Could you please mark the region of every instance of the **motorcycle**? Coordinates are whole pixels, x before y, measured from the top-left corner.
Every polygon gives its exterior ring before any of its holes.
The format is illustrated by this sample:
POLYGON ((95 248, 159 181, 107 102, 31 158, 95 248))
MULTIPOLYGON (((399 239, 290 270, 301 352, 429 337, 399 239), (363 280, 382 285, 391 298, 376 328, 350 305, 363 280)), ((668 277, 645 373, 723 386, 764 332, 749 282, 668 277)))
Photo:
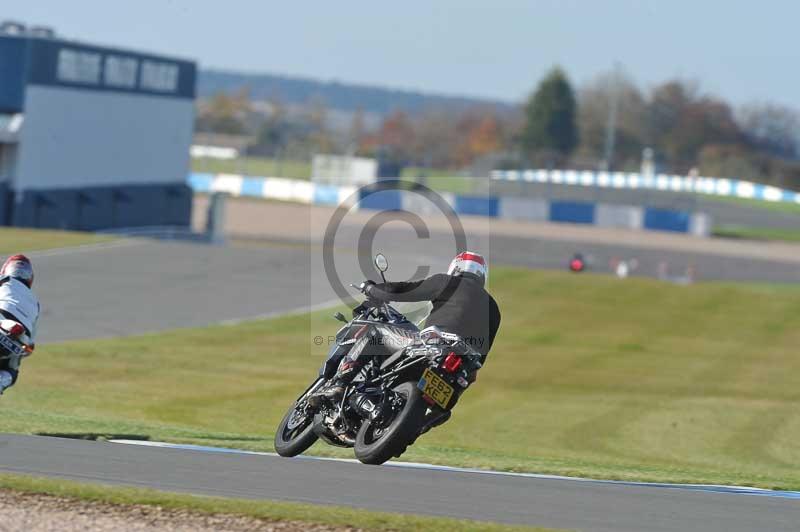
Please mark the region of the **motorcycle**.
MULTIPOLYGON (((333 446, 352 448, 357 459, 366 464, 381 464, 393 457, 400 457, 430 425, 426 420, 437 419, 451 410, 464 390, 470 385, 469 376, 481 366, 481 355, 459 336, 431 327, 421 330, 390 304, 367 299, 353 310, 353 318, 349 321, 339 312, 333 317, 346 324, 340 329, 316 380, 303 392, 285 414, 276 431, 274 443, 277 454, 286 457, 298 456, 320 439, 333 446), (329 401, 313 406, 309 402, 310 396, 330 383, 345 356, 350 360, 360 357, 367 357, 358 374, 346 388, 341 400, 334 404, 329 401)), ((377 254, 374 262, 384 281, 389 262, 383 254, 377 254)))
POLYGON ((7 319, 0 319, 0 364, 12 366, 18 366, 20 360, 32 354, 34 349, 32 345, 28 345, 25 341, 28 337, 24 331, 24 327, 16 321, 7 319))

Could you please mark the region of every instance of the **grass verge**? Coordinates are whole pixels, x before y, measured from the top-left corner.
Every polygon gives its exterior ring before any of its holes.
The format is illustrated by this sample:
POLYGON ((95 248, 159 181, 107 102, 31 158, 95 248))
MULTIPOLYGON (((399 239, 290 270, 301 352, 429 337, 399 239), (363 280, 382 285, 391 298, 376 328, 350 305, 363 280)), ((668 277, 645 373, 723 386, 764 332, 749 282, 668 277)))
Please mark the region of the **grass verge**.
POLYGON ((184 509, 203 514, 223 514, 240 515, 270 521, 292 521, 376 530, 407 531, 411 532, 431 530, 453 531, 544 532, 551 529, 512 526, 444 518, 374 512, 351 508, 305 504, 207 497, 170 493, 146 489, 107 486, 16 475, 0 474, 0 487, 26 493, 55 495, 83 501, 100 502, 118 505, 140 505, 157 506, 167 509, 184 509))
POLYGON ((800 215, 800 204, 785 202, 774 202, 748 198, 731 197, 711 195, 698 195, 698 197, 707 200, 752 208, 768 210, 774 212, 800 215))
MULTIPOLYGON (((754 485, 769 488, 800 490, 800 376, 797 347, 800 342, 800 291, 717 283, 681 287, 646 279, 618 280, 610 277, 495 268, 491 285, 504 316, 496 344, 476 386, 465 395, 450 422, 420 439, 403 457, 407 460, 514 471, 527 471, 613 479, 754 485)), ((313 337, 334 334, 338 324, 325 312, 236 325, 172 331, 157 335, 46 345, 25 363, 17 387, 2 397, 4 432, 130 435, 151 439, 271 451, 273 431, 288 406, 312 379, 324 357, 325 346, 315 346, 313 337)), ((352 457, 352 452, 318 444, 310 451, 319 455, 352 457)))
POLYGON ((22 252, 26 252, 57 248, 99 243, 111 241, 119 237, 108 235, 98 235, 92 233, 69 231, 16 228, 0 228, 0 255, 22 252))
POLYGON ((800 242, 800 228, 794 229, 767 228, 751 227, 726 226, 720 226, 714 228, 712 232, 713 236, 725 238, 756 240, 792 242, 800 242))
POLYGON ((196 172, 213 173, 222 173, 266 177, 282 177, 296 179, 310 179, 311 173, 311 165, 309 161, 281 160, 265 157, 245 157, 233 160, 227 160, 208 158, 193 158, 191 162, 192 170, 196 172))

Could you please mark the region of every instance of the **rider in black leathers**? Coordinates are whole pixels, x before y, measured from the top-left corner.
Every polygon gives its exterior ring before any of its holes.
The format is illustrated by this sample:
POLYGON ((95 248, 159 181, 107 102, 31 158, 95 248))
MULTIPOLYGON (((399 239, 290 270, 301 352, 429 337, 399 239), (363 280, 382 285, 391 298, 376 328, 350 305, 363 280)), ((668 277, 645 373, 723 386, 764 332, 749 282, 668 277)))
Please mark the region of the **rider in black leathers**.
MULTIPOLYGON (((483 257, 475 253, 465 252, 456 256, 446 274, 436 274, 421 281, 375 283, 366 280, 360 287, 370 300, 407 302, 430 301, 433 307, 425 323, 426 327, 436 326, 445 331, 456 334, 482 355, 483 364, 493 344, 501 319, 497 303, 484 287, 488 271, 483 257)), ((315 403, 325 398, 333 402, 340 400, 347 386, 358 373, 365 361, 365 357, 352 358, 346 357, 341 363, 331 384, 313 396, 315 403)), ((437 425, 449 419, 449 412, 441 419, 437 419, 437 425)), ((474 381, 474 373, 469 380, 474 381)))

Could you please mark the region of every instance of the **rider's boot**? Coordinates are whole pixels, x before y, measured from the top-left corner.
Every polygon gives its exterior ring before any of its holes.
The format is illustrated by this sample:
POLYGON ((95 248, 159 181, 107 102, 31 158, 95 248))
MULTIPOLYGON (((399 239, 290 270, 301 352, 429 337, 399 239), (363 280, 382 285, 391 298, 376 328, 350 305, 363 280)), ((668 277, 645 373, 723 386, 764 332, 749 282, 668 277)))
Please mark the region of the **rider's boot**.
MULTIPOLYGON (((449 420, 452 415, 452 412, 448 410, 443 412, 435 411, 426 414, 421 428, 418 433, 408 445, 413 445, 419 437, 428 432, 432 429, 443 424, 449 420)), ((395 456, 399 458, 399 455, 395 456)))
POLYGON ((10 372, 2 370, 4 371, 0 371, 0 395, 2 395, 4 391, 12 386, 14 379, 13 375, 10 372))
POLYGON ((420 436, 448 421, 452 417, 452 412, 448 410, 443 412, 432 412, 426 415, 421 429, 419 435, 420 436))
POLYGON ((326 400, 334 405, 340 402, 348 385, 352 382, 358 372, 358 368, 355 361, 347 360, 343 360, 338 369, 336 374, 330 383, 311 395, 308 399, 308 404, 313 408, 318 408, 326 400))

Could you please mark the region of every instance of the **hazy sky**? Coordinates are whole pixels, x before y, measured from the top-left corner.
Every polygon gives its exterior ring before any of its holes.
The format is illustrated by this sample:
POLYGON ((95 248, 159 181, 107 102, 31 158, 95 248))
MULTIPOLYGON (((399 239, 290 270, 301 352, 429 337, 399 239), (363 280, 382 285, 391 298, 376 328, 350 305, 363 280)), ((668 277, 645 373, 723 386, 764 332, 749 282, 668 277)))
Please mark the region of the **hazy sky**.
POLYGON ((217 0, 0 0, 0 17, 53 26, 62 36, 99 43, 130 47, 192 58, 209 67, 276 73, 511 100, 521 99, 553 63, 563 65, 575 83, 585 82, 619 61, 628 74, 645 87, 675 76, 700 81, 703 88, 737 102, 772 100, 800 108, 800 2, 793 0, 552 0, 506 1, 438 0, 306 2, 295 1, 217 0))

